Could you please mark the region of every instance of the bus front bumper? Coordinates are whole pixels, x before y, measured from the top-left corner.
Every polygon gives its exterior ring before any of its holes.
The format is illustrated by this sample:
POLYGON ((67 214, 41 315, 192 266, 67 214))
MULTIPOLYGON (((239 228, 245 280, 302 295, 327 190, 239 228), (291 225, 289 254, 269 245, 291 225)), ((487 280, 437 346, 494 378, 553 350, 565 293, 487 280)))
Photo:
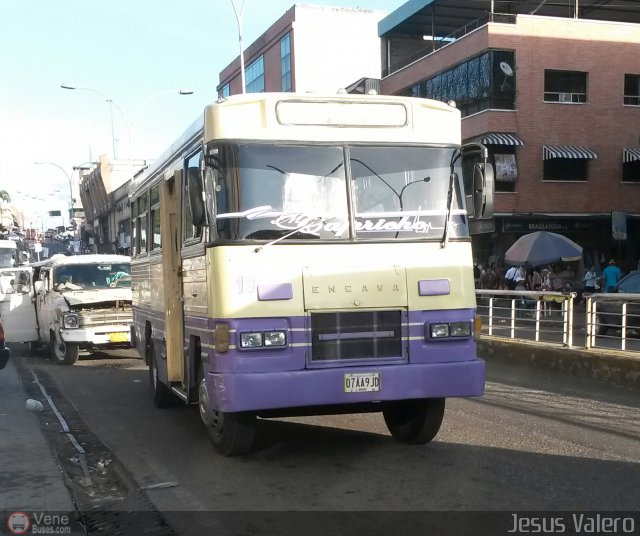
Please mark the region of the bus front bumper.
POLYGON ((352 404, 370 402, 425 398, 439 398, 481 396, 484 392, 485 374, 485 362, 479 358, 469 361, 423 364, 410 364, 322 369, 311 369, 275 372, 206 374, 207 390, 211 395, 212 410, 229 412, 252 411, 313 406, 352 404), (356 392, 345 392, 345 374, 370 374, 379 373, 379 387, 378 391, 356 392))

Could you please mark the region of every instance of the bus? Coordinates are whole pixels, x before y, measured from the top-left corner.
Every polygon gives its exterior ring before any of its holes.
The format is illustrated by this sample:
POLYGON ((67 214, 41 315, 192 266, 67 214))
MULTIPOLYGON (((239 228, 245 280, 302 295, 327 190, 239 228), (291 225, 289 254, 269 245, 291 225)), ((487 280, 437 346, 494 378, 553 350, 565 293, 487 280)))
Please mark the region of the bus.
POLYGON ((198 404, 201 418, 217 451, 226 456, 250 452, 254 441, 257 418, 381 411, 391 436, 404 443, 419 444, 433 440, 441 425, 447 398, 483 395, 485 362, 477 357, 475 338, 478 333, 469 220, 490 218, 493 208, 493 173, 484 145, 461 145, 461 115, 453 105, 425 99, 376 95, 264 93, 225 97, 206 107, 202 116, 132 183, 131 194, 133 324, 131 342, 148 366, 152 397, 158 408, 177 403, 198 404))

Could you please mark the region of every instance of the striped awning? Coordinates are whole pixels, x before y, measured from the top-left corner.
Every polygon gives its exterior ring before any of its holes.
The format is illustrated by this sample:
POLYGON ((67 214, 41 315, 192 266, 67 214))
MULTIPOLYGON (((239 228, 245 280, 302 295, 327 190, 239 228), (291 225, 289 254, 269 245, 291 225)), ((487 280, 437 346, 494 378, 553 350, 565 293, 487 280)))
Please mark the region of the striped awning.
POLYGON ((491 132, 493 133, 488 133, 480 137, 479 140, 482 144, 497 145, 524 146, 524 143, 520 138, 514 134, 510 133, 505 133, 491 132))
POLYGON ((592 150, 587 147, 571 146, 543 146, 543 158, 546 160, 556 158, 579 159, 597 159, 597 154, 592 150))
POLYGON ((631 148, 633 149, 624 149, 623 152, 623 162, 626 163, 633 161, 639 161, 640 159, 640 149, 636 148, 631 148))

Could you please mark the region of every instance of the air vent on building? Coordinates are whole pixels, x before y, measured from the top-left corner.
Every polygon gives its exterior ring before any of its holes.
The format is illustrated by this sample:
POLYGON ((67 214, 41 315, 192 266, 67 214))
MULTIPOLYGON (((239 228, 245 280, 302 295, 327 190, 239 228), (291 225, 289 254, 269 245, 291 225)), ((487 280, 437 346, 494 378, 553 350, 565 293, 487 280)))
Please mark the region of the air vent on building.
POLYGON ((565 102, 563 103, 572 102, 572 94, 570 93, 560 93, 559 96, 559 102, 565 102))

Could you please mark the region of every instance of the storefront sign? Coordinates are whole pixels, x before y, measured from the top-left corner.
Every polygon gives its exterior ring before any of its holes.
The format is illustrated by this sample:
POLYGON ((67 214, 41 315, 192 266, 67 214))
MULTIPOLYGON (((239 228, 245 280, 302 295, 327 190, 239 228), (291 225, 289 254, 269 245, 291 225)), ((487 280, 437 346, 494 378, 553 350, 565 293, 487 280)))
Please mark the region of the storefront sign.
POLYGON ((565 232, 587 232, 593 230, 593 222, 587 221, 570 221, 548 220, 503 220, 502 225, 503 232, 520 233, 528 233, 538 231, 544 231, 560 233, 565 232))
POLYGON ((469 224, 469 231, 471 235, 481 234, 486 233, 490 233, 495 231, 495 220, 493 219, 482 220, 470 219, 469 224))

